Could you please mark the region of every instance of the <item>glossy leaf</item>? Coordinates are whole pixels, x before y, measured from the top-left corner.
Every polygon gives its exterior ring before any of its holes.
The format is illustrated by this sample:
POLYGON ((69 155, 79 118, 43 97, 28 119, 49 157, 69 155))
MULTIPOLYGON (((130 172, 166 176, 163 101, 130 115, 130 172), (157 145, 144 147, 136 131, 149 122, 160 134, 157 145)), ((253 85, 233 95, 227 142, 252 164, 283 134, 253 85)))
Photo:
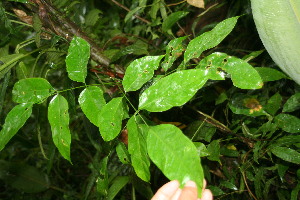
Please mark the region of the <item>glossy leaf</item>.
POLYGON ((25 123, 30 116, 32 112, 32 103, 25 103, 17 105, 7 114, 4 124, 0 132, 0 152, 10 140, 18 131, 25 123))
POLYGON ((300 119, 292 115, 281 113, 275 117, 275 121, 277 125, 285 131, 291 133, 299 133, 300 131, 300 119))
POLYGON ((279 71, 275 69, 267 67, 257 67, 255 68, 257 72, 258 72, 261 77, 264 83, 265 82, 274 81, 279 80, 285 78, 289 78, 286 75, 279 71))
POLYGON ((57 95, 53 97, 53 98, 50 102, 48 108, 48 118, 51 128, 52 134, 52 138, 55 145, 58 149, 61 155, 66 159, 71 162, 70 154, 71 136, 69 126, 69 121, 68 104, 67 100, 62 96, 61 95, 57 95))
POLYGON ((186 39, 188 37, 186 36, 178 38, 177 38, 170 41, 167 46, 166 49, 166 55, 164 60, 162 64, 162 68, 166 71, 170 68, 176 59, 181 56, 183 51, 184 51, 185 47, 182 45, 182 41, 186 39))
POLYGON ((105 141, 109 141, 115 139, 113 138, 117 137, 121 130, 122 126, 122 121, 127 114, 128 112, 128 106, 123 103, 123 99, 122 97, 118 97, 113 99, 103 107, 100 113, 99 117, 98 122, 100 133, 102 137, 105 141))
POLYGON ((131 156, 131 162, 134 169, 138 177, 147 182, 151 181, 150 180, 150 173, 149 169, 150 165, 150 161, 147 152, 147 147, 145 135, 142 131, 144 130, 139 127, 141 125, 136 122, 137 121, 136 116, 132 116, 127 123, 128 137, 128 150, 131 156))
POLYGON ((182 187, 187 181, 191 180, 195 181, 198 187, 198 194, 201 198, 203 179, 203 172, 199 157, 195 145, 182 133, 180 129, 175 126, 168 124, 164 124, 156 126, 150 127, 147 138, 147 145, 148 153, 151 159, 159 169, 163 172, 165 176, 171 180, 179 180, 182 187))
POLYGON ((218 45, 233 29, 239 17, 232 17, 221 22, 214 27, 211 31, 204 33, 201 35, 193 39, 188 45, 186 51, 184 55, 184 63, 187 63, 190 59, 194 58, 198 58, 202 53, 202 52, 206 50, 214 47, 218 45))
POLYGON ((300 164, 300 153, 292 149, 286 147, 282 147, 278 146, 271 149, 271 151, 272 153, 283 160, 297 164, 300 164))
POLYGON ((158 68, 160 61, 163 57, 164 56, 146 56, 139 59, 134 60, 127 68, 122 83, 126 92, 131 91, 135 91, 141 88, 143 84, 144 84, 152 78, 154 74, 154 70, 158 68))
POLYGON ((196 69, 192 69, 190 70, 185 70, 176 72, 159 80, 143 92, 139 100, 139 108, 147 110, 153 112, 158 112, 167 110, 175 106, 180 106, 184 104, 191 99, 198 90, 206 83, 207 79, 205 75, 204 71, 196 69))
POLYGON ((80 105, 82 110, 86 116, 94 125, 99 126, 98 121, 99 115, 103 106, 106 104, 105 100, 103 96, 103 92, 99 87, 95 86, 90 86, 92 87, 88 87, 81 92, 78 99, 79 105, 80 105))
POLYGON ((43 101, 52 94, 54 89, 53 89, 51 85, 46 79, 40 78, 26 78, 28 79, 23 79, 19 81, 14 85, 12 93, 13 95, 12 97, 14 102, 19 103, 38 103, 43 101))
POLYGON ((292 112, 298 110, 300 107, 300 93, 295 93, 297 94, 292 95, 286 102, 283 107, 283 112, 292 112))
POLYGON ((68 76, 71 80, 84 83, 87 75, 87 65, 90 55, 90 46, 88 42, 83 39, 79 37, 74 37, 71 42, 68 50, 68 54, 65 61, 66 63, 67 68, 68 76))
POLYGON ((194 142, 194 144, 197 150, 198 156, 201 157, 209 156, 210 154, 207 149, 205 145, 203 143, 199 142, 194 142))
POLYGON ((226 54, 217 52, 210 55, 205 58, 201 61, 197 67, 198 68, 205 70, 211 80, 224 80, 226 75, 224 71, 231 75, 231 80, 232 78, 233 85, 242 89, 258 89, 262 87, 263 83, 261 78, 257 71, 249 64, 243 60, 226 54))
POLYGON ((163 21, 162 28, 163 31, 166 32, 170 29, 171 29, 172 26, 182 18, 186 16, 189 12, 182 11, 179 11, 175 12, 171 14, 163 21))
POLYGON ((129 164, 130 162, 130 157, 127 149, 125 145, 123 145, 125 144, 120 142, 117 146, 116 149, 116 151, 120 161, 124 164, 129 164))

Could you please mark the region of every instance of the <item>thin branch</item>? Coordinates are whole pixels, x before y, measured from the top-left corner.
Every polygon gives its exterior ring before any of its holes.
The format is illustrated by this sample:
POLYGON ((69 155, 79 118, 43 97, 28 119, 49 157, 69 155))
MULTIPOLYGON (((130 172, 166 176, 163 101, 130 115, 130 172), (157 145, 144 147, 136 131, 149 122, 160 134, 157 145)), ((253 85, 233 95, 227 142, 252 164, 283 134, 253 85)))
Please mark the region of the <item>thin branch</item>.
MULTIPOLYGON (((131 10, 125 6, 121 4, 115 0, 111 0, 113 3, 127 11, 130 12, 131 10)), ((151 24, 151 22, 135 14, 134 13, 134 17, 135 17, 140 20, 147 24, 151 24)))

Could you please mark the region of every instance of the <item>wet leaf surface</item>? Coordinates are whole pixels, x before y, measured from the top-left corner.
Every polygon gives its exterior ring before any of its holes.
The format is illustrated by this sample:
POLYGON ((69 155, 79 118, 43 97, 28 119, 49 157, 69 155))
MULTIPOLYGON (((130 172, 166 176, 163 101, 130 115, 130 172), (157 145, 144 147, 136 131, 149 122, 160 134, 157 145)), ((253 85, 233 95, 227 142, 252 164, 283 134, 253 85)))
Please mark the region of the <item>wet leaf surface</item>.
POLYGON ((278 146, 271 149, 271 152, 278 157, 286 161, 291 162, 296 164, 300 164, 300 153, 292 149, 286 147, 282 147, 278 146))
POLYGON ((126 92, 133 91, 135 91, 139 89, 148 81, 152 78, 154 74, 154 70, 158 68, 160 61, 163 57, 164 56, 145 56, 145 57, 138 59, 135 60, 127 67, 124 78, 122 83, 126 92))
POLYGON ((159 112, 167 110, 175 106, 180 106, 184 104, 191 99, 198 90, 206 83, 207 79, 205 75, 203 70, 193 69, 189 70, 184 70, 176 72, 159 80, 143 92, 139 100, 139 108, 147 110, 153 112, 159 112))
POLYGON ((70 154, 71 136, 69 126, 69 121, 68 104, 67 100, 62 96, 61 95, 57 95, 53 97, 53 98, 50 102, 48 108, 48 118, 51 128, 52 134, 52 138, 55 145, 58 149, 62 156, 66 159, 71 162, 70 154))
POLYGON ((300 119, 292 115, 281 113, 275 117, 275 121, 277 125, 285 131, 291 133, 299 133, 300 131, 300 119))
POLYGON ((40 78, 30 78, 26 79, 22 79, 16 83, 15 84, 12 91, 13 95, 13 101, 17 103, 37 103, 41 102, 45 100, 52 94, 54 90, 51 85, 46 79, 40 78))
POLYGON ((179 180, 182 188, 187 181, 191 180, 195 181, 198 187, 198 194, 200 198, 202 192, 203 176, 202 165, 201 167, 200 160, 197 150, 194 144, 182 133, 180 129, 175 126, 167 124, 163 124, 156 126, 150 127, 147 138, 147 145, 148 153, 151 159, 159 169, 163 172, 165 176, 171 180, 179 180))
POLYGON ((2 150, 9 141, 18 131, 25 123, 30 116, 32 112, 32 103, 25 103, 17 105, 7 114, 4 124, 0 132, 0 151, 2 150))
POLYGON ((98 121, 99 116, 102 108, 106 103, 104 98, 103 96, 103 92, 100 88, 95 86, 90 86, 92 87, 88 87, 81 92, 78 99, 79 105, 80 105, 82 110, 86 116, 94 125, 99 126, 98 121))
POLYGON ((84 83, 87 75, 87 65, 90 55, 90 46, 88 42, 87 42, 83 39, 79 37, 74 37, 71 42, 68 50, 68 54, 65 61, 66 63, 68 75, 71 80, 84 83))

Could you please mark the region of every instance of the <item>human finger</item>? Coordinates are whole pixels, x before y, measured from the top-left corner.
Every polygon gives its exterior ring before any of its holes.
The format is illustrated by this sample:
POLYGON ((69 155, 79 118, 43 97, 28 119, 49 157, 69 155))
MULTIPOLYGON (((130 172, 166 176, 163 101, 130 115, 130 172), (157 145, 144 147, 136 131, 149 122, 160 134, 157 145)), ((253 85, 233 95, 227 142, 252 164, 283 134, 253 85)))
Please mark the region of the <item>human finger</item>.
POLYGON ((152 198, 151 200, 171 200, 171 199, 176 192, 179 187, 179 182, 176 180, 174 180, 167 183, 160 188, 152 198))
POLYGON ((209 189, 205 189, 202 194, 202 198, 199 200, 213 200, 213 196, 211 191, 209 189))
POLYGON ((197 186, 195 182, 193 181, 188 181, 185 185, 183 189, 182 190, 180 197, 179 195, 179 200, 197 200, 197 196, 198 194, 197 190, 197 186))

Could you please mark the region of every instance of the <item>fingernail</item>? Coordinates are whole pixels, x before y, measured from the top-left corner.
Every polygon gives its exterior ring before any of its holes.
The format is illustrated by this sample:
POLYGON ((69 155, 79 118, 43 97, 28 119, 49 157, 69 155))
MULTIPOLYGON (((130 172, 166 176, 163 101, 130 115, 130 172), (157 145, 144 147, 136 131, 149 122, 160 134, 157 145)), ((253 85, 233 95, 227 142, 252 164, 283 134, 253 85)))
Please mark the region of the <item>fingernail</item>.
POLYGON ((197 188, 197 186, 195 182, 193 181, 188 181, 185 185, 185 187, 188 187, 197 188))

